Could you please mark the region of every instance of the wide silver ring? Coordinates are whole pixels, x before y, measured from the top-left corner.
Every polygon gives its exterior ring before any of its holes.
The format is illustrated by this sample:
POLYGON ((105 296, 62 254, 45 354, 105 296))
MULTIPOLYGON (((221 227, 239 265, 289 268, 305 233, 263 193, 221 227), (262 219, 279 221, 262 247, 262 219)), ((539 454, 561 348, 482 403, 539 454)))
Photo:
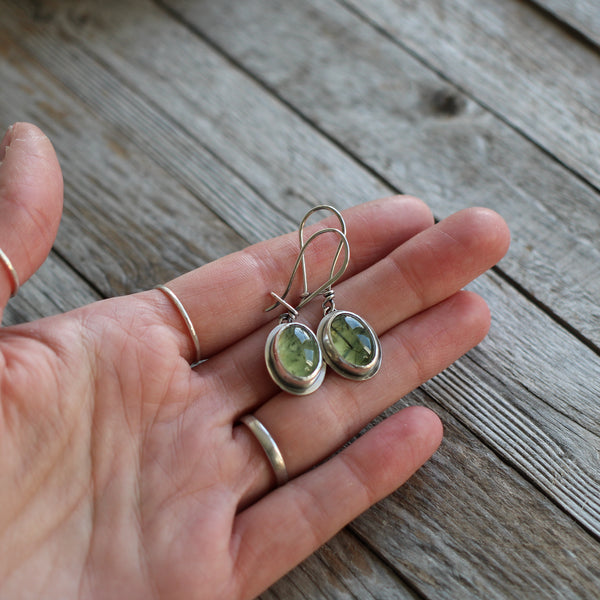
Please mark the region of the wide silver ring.
POLYGON ((288 474, 284 459, 275 441, 271 435, 261 422, 252 414, 241 416, 240 421, 247 426, 254 435, 262 447, 272 467, 276 478, 276 482, 278 486, 284 485, 288 480, 288 474))
POLYGON ((9 274, 13 284, 11 293, 11 297, 14 297, 18 292, 20 287, 20 283, 19 279, 18 274, 12 263, 8 257, 1 248, 0 250, 0 259, 4 264, 9 274))
POLYGON ((199 339, 190 317, 182 303, 173 291, 166 286, 161 284, 154 287, 161 291, 171 300, 183 319, 193 342, 195 350, 195 359, 192 364, 193 365, 201 361, 201 352, 199 339))

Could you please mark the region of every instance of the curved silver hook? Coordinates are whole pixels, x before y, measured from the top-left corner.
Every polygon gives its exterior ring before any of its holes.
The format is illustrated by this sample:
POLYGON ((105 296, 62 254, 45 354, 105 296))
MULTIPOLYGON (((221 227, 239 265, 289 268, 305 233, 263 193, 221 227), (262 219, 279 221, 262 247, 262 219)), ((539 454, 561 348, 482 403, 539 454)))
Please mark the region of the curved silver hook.
POLYGON ((310 294, 305 295, 299 305, 292 311, 295 313, 314 298, 332 286, 337 282, 344 273, 349 263, 350 257, 349 243, 344 232, 336 228, 325 228, 313 233, 302 246, 294 266, 285 292, 281 297, 273 292, 270 293, 277 301, 265 310, 265 312, 271 311, 281 303, 288 309, 292 307, 284 301, 291 288, 294 279, 300 265, 303 260, 304 254, 308 246, 320 235, 327 233, 335 233, 341 236, 340 245, 346 249, 345 258, 340 268, 334 274, 335 264, 339 257, 341 249, 336 252, 335 261, 333 264, 328 280, 322 285, 310 294))
MULTIPOLYGON (((299 239, 301 248, 304 246, 303 231, 305 225, 309 217, 316 212, 323 210, 326 210, 331 212, 338 217, 341 227, 341 231, 345 236, 346 232, 346 224, 340 211, 334 207, 329 205, 318 205, 309 210, 305 215, 300 224, 299 229, 299 239)), ((302 267, 303 285, 303 290, 300 297, 304 298, 309 294, 308 289, 307 275, 304 256, 301 260, 302 267)), ((335 267, 342 250, 343 244, 343 240, 340 240, 336 254, 332 263, 330 274, 330 279, 333 275, 335 267)), ((283 297, 284 299, 289 289, 284 293, 283 297)))

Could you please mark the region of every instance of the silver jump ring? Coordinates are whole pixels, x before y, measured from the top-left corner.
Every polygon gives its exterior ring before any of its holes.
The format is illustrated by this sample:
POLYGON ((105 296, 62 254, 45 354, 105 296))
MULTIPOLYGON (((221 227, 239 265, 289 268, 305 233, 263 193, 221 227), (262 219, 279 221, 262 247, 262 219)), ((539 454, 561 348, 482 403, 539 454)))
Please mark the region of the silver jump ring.
POLYGON ((6 254, 0 248, 0 259, 4 264, 12 280, 13 288, 11 292, 11 297, 14 297, 18 292, 20 288, 20 283, 18 274, 12 263, 6 254))
POLYGON ((188 313, 182 303, 173 291, 166 286, 161 284, 154 287, 163 292, 173 303, 182 317, 186 325, 195 348, 195 359, 192 364, 200 363, 201 357, 201 352, 199 339, 194 326, 188 313))
POLYGON ((273 469, 276 479, 277 486, 283 486, 288 480, 288 474, 284 459, 275 441, 271 435, 261 422, 252 414, 241 416, 240 421, 247 426, 256 438, 262 447, 273 469))

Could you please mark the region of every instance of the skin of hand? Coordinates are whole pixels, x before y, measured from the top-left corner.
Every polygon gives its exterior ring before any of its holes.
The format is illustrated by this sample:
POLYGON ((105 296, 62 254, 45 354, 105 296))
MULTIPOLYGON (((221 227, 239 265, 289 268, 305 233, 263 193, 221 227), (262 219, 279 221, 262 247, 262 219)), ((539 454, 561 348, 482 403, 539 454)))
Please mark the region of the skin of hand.
MULTIPOLYGON (((283 290, 298 252, 297 232, 260 243, 181 276, 168 284, 184 304, 197 330, 205 362, 191 370, 194 347, 180 315, 166 296, 157 290, 111 299, 35 322, 0 329, 0 597, 8 598, 253 598, 324 543, 353 518, 404 483, 438 448, 443 430, 437 415, 422 407, 406 408, 378 425, 338 453, 334 453, 383 410, 476 345, 486 335, 491 317, 483 299, 461 288, 496 263, 508 249, 509 233, 503 220, 489 209, 465 209, 435 225, 428 207, 413 197, 397 196, 345 210, 352 255, 349 269, 336 287, 336 304, 364 316, 381 337, 383 366, 373 379, 359 383, 343 379, 329 370, 321 388, 307 397, 294 397, 280 391, 269 378, 264 363, 264 343, 278 316, 263 310, 272 302, 268 292, 283 290), (285 458, 292 481, 276 489, 272 470, 254 436, 237 420, 245 413, 254 413, 274 436, 285 458)), ((46 258, 55 237, 62 210, 62 175, 49 139, 33 125, 21 123, 9 130, 0 147, 0 244, 25 282, 46 258)), ((318 285, 327 278, 338 239, 323 234, 307 252, 309 280, 318 285)), ((13 283, 0 263, 0 310, 6 306, 13 283)), ((300 319, 316 328, 321 315, 318 300, 303 309, 300 319)), ((307 229, 306 236, 324 225, 337 226, 334 218, 307 229)))

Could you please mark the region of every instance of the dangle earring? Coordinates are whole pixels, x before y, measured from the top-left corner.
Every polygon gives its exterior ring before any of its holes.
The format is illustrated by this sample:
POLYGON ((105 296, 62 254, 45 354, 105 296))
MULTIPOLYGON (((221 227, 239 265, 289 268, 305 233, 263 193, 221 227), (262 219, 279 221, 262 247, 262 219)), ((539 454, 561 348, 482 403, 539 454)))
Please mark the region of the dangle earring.
POLYGON ((362 317, 349 311, 335 309, 334 293, 331 288, 324 295, 326 300, 323 302, 324 316, 317 329, 317 338, 324 354, 325 361, 335 372, 344 377, 355 380, 365 380, 374 376, 381 366, 382 354, 380 342, 374 330, 362 317))
POLYGON ((315 233, 302 245, 285 292, 280 296, 270 292, 277 302, 265 310, 270 311, 280 304, 288 310, 281 317, 278 325, 270 332, 265 345, 265 361, 269 374, 281 389, 295 395, 305 395, 313 392, 323 383, 326 367, 317 337, 309 327, 296 321, 298 310, 316 296, 322 293, 340 278, 346 270, 349 259, 349 246, 344 233, 334 228, 325 228, 315 233), (308 246, 320 235, 331 232, 341 236, 340 246, 336 254, 329 279, 321 287, 309 294, 303 294, 303 299, 295 309, 285 299, 290 290, 301 261, 304 266, 304 254, 308 246), (343 246, 346 250, 345 259, 338 271, 334 273, 335 265, 343 246))
MULTIPOLYGON (((381 366, 382 354, 380 342, 373 328, 360 316, 349 311, 341 310, 336 310, 332 286, 335 281, 330 281, 321 294, 325 297, 323 304, 324 316, 317 329, 317 338, 323 352, 325 361, 335 372, 344 377, 355 380, 365 380, 374 376, 381 366)), ((340 221, 345 240, 346 225, 340 212, 330 206, 319 206, 309 211, 303 220, 300 227, 300 241, 302 246, 304 224, 309 215, 318 210, 329 210, 335 213, 340 221)), ((302 265, 304 273, 304 292, 303 296, 308 297, 304 260, 302 257, 302 265)), ((333 270, 341 249, 341 243, 334 261, 333 270)), ((349 248, 347 257, 349 261, 349 248)), ((314 297, 314 293, 309 296, 314 297)))

